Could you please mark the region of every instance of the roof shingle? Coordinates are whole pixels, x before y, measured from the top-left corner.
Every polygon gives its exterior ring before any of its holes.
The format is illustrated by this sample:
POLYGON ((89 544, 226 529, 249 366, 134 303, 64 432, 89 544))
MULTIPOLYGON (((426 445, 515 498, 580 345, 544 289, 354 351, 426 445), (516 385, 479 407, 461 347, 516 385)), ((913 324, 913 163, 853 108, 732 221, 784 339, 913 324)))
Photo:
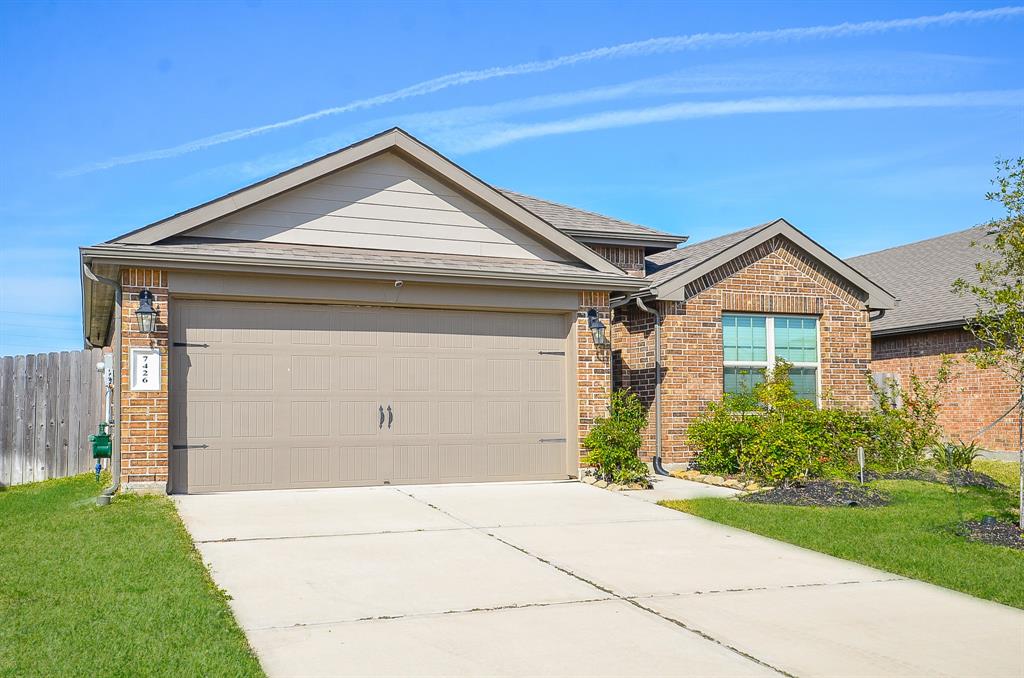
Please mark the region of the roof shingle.
POLYGON ((670 279, 716 255, 773 224, 775 221, 762 224, 675 249, 657 253, 647 257, 646 261, 647 279, 653 286, 670 279))
POLYGON ((847 263, 888 290, 900 300, 897 308, 888 311, 880 318, 872 323, 872 332, 892 332, 925 326, 960 323, 975 314, 977 308, 973 298, 959 296, 952 291, 952 283, 959 277, 974 283, 978 278, 976 264, 989 258, 986 250, 979 246, 972 247, 971 242, 983 242, 989 239, 986 226, 978 226, 942 236, 847 259, 847 263))
POLYGON ((673 246, 686 240, 685 236, 674 235, 648 227, 592 212, 503 189, 496 189, 507 197, 568 235, 594 235, 617 236, 638 239, 648 238, 655 241, 662 241, 673 246))

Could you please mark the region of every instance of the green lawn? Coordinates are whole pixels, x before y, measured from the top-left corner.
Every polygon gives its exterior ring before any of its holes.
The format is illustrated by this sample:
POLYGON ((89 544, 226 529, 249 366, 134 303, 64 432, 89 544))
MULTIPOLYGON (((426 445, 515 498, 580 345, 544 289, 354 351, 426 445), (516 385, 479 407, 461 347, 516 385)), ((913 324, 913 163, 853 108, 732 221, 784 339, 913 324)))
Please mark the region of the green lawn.
MULTIPOLYGON (((954 533, 958 518, 953 494, 947 486, 931 483, 889 480, 871 483, 872 487, 887 493, 894 499, 891 506, 871 509, 799 507, 745 503, 731 499, 703 499, 663 502, 666 506, 705 518, 901 575, 922 580, 1024 609, 1024 551, 970 542, 954 533)), ((1012 521, 1009 510, 1017 500, 1011 493, 972 489, 960 494, 966 520, 979 519, 986 514, 1012 521)))
POLYGON ((213 584, 168 498, 118 497, 109 507, 96 507, 94 499, 102 487, 91 474, 0 490, 0 676, 200 676, 262 676, 262 672, 223 595, 213 584))
POLYGON ((982 459, 978 458, 973 461, 972 466, 975 470, 985 473, 1013 490, 1019 489, 1019 484, 1020 464, 1016 462, 982 459))

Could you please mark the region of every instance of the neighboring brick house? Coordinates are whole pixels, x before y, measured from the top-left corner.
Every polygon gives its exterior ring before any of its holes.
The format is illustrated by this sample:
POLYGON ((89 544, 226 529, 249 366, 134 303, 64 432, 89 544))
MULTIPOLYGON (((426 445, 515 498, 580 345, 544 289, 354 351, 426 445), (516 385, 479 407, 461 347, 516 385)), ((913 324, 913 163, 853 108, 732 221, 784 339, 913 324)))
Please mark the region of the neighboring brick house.
POLYGON ((996 368, 979 369, 965 359, 966 352, 978 344, 965 328, 965 320, 975 315, 976 305, 972 299, 953 293, 952 286, 956 278, 977 281, 976 264, 988 257, 986 249, 971 244, 988 238, 986 227, 980 226, 937 237, 852 258, 847 261, 877 282, 900 300, 897 308, 885 312, 872 323, 872 370, 883 378, 895 378, 905 387, 912 373, 924 378, 934 378, 944 354, 955 359, 951 380, 941 407, 939 421, 950 439, 977 440, 985 448, 997 451, 1017 449, 1017 420, 1010 415, 979 436, 977 434, 1011 408, 1018 399, 1017 386, 996 368))
POLYGON ((651 407, 651 426, 642 456, 678 463, 691 457, 684 433, 689 422, 722 392, 750 389, 777 355, 792 361, 798 394, 859 408, 870 402, 863 375, 870 357, 868 313, 894 307, 892 296, 782 219, 680 249, 686 238, 594 213, 494 188, 399 129, 393 129, 245 188, 98 245, 82 248, 84 333, 88 346, 112 346, 119 362, 114 472, 127 490, 192 492, 413 483, 556 479, 578 476, 582 442, 596 418, 607 414, 613 380, 638 392, 651 407), (145 309, 144 297, 152 298, 155 316, 145 309))

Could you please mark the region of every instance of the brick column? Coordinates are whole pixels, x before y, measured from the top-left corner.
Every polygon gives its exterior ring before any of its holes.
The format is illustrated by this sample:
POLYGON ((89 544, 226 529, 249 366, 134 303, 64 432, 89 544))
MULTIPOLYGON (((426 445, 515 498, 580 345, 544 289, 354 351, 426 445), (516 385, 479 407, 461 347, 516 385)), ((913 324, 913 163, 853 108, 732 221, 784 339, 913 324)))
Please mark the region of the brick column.
POLYGON ((121 341, 121 383, 120 416, 121 473, 122 489, 127 492, 148 493, 166 493, 168 477, 168 306, 167 271, 145 269, 124 269, 121 275, 122 290, 121 341), (161 387, 159 391, 132 391, 130 381, 130 352, 132 348, 156 348, 160 350, 161 387), (154 295, 154 306, 158 313, 154 333, 140 334, 135 313, 138 307, 138 293, 145 287, 154 295))
POLYGON ((581 443, 590 430, 595 418, 607 416, 611 390, 611 350, 607 348, 600 348, 594 345, 592 334, 588 326, 587 312, 592 308, 596 309, 602 322, 607 326, 607 337, 612 337, 612 328, 608 293, 587 291, 579 293, 579 305, 576 321, 577 351, 577 392, 578 414, 578 437, 581 456, 585 453, 581 443))

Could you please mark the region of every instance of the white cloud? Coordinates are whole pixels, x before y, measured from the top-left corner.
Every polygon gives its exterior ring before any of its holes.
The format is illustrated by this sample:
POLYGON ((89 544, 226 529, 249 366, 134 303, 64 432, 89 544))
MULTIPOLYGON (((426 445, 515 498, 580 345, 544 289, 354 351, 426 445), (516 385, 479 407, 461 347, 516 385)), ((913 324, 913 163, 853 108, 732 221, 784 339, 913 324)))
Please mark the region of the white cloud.
POLYGON ((714 47, 733 47, 759 44, 848 37, 1006 19, 1024 14, 1024 7, 1009 6, 984 10, 957 11, 904 19, 884 20, 747 32, 707 33, 664 37, 598 48, 550 59, 448 74, 387 93, 346 103, 277 122, 220 133, 165 148, 120 156, 68 170, 64 175, 77 175, 134 163, 174 157, 222 144, 298 125, 330 116, 366 109, 455 87, 497 78, 544 72, 587 62, 670 53, 714 47))
POLYGON ((908 108, 934 108, 1024 105, 1024 90, 1003 90, 938 94, 772 97, 706 102, 687 102, 645 108, 611 111, 573 118, 539 123, 495 125, 465 128, 447 135, 443 142, 454 152, 468 153, 497 147, 525 139, 678 120, 750 114, 816 112, 908 108))

